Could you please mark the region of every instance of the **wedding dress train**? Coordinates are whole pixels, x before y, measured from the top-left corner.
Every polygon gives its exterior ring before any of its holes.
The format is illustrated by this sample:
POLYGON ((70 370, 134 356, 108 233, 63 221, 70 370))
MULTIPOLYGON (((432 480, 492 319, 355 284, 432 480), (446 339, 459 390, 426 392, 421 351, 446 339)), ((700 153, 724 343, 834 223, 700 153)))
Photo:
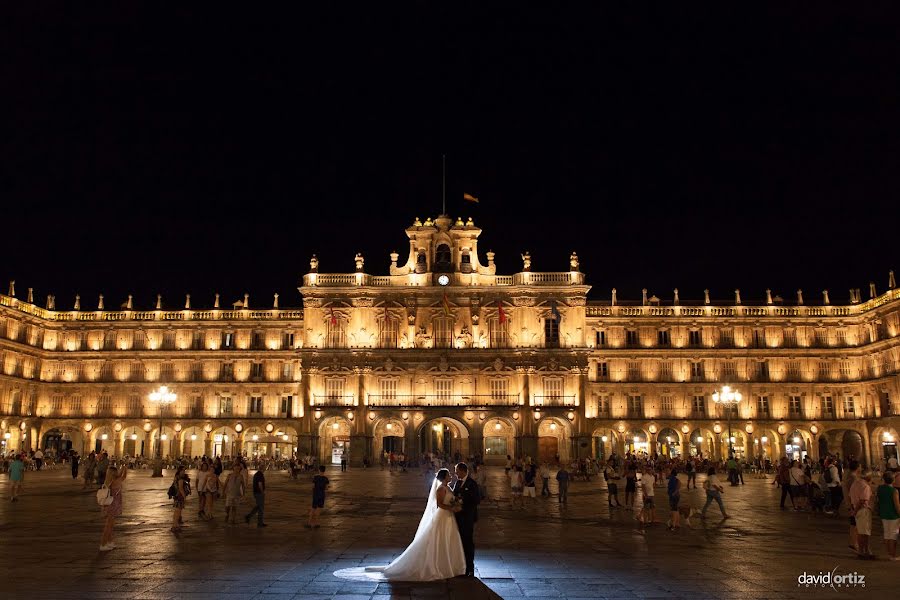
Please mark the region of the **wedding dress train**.
MULTIPOLYGON (((341 578, 399 581, 431 581, 452 578, 465 573, 465 557, 459 532, 453 512, 438 507, 437 492, 441 483, 436 478, 433 483, 425 510, 413 540, 403 553, 386 566, 372 566, 338 570, 334 575, 341 578)), ((453 496, 452 491, 448 490, 444 497, 444 506, 450 506, 453 496)))

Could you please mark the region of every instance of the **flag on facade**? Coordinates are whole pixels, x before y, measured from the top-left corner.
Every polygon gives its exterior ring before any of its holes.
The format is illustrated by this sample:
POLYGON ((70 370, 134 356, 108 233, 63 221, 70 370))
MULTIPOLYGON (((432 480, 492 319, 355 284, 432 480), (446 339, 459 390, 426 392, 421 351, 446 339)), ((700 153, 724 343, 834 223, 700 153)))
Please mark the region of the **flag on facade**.
POLYGON ((550 306, 550 311, 551 315, 557 323, 557 324, 561 323, 561 314, 558 310, 557 305, 555 301, 551 301, 550 306))
POLYGON ((507 321, 507 317, 505 312, 503 309, 502 305, 502 301, 498 301, 498 313, 499 321, 500 323, 504 323, 507 321))
POLYGON ((331 325, 335 325, 337 324, 337 320, 333 307, 330 307, 330 315, 331 325))
POLYGON ((446 317, 447 316, 451 316, 451 313, 449 301, 446 293, 444 293, 442 304, 443 311, 446 317))
POLYGON ((475 203, 479 203, 479 199, 476 197, 470 194, 466 193, 463 194, 463 199, 466 201, 475 203))

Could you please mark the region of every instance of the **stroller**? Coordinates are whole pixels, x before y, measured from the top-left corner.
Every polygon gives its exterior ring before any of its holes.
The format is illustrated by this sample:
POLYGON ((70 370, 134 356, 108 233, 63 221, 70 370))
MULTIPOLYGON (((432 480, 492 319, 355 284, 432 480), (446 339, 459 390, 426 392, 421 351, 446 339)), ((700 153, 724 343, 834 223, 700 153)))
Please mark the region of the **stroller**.
POLYGON ((821 487, 815 483, 809 483, 809 506, 813 512, 824 512, 825 502, 825 495, 821 487))

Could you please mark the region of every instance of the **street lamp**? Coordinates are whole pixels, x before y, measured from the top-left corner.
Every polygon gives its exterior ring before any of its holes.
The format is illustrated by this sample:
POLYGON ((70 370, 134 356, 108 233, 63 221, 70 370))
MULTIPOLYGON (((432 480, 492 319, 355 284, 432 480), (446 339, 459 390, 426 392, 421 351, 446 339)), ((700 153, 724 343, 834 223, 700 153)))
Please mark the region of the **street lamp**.
POLYGON ((730 386, 726 385, 719 391, 713 393, 712 398, 715 403, 724 405, 726 409, 728 424, 729 457, 734 456, 734 451, 731 424, 731 411, 742 399, 741 393, 735 390, 732 390, 730 386))
POLYGON ((152 477, 162 477, 162 441, 163 411, 164 407, 174 403, 177 399, 177 394, 171 392, 167 386, 161 386, 149 394, 149 400, 159 406, 159 429, 157 439, 157 456, 152 475, 152 477))

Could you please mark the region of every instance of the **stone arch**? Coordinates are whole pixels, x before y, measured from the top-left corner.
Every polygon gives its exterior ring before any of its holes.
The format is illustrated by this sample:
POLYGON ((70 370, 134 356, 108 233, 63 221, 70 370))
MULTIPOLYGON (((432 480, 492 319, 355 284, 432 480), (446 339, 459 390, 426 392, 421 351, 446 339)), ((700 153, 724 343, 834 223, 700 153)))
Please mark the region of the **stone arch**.
POLYGON ((594 429, 592 433, 592 456, 597 459, 605 461, 611 458, 613 454, 618 452, 619 435, 616 430, 608 426, 601 426, 594 429))
POLYGON ((105 451, 110 456, 115 456, 118 454, 116 444, 117 435, 112 425, 104 423, 95 425, 90 433, 90 449, 99 452, 105 451))
POLYGON ((376 458, 384 457, 384 453, 406 453, 406 441, 407 427, 402 418, 393 416, 385 416, 377 419, 372 426, 373 442, 373 448, 376 458))
POLYGON ((572 426, 566 419, 552 416, 545 416, 537 423, 538 443, 538 458, 540 462, 547 462, 554 463, 558 459, 562 463, 568 463, 572 458, 571 450, 572 426))
POLYGON ((714 459, 719 457, 719 448, 717 436, 712 430, 706 427, 696 427, 690 432, 689 445, 689 451, 692 456, 707 459, 714 459))
POLYGON ((73 450, 83 454, 86 441, 84 435, 83 429, 73 424, 59 424, 48 429, 44 429, 41 434, 40 446, 45 452, 49 449, 55 451, 57 455, 63 451, 73 450))
POLYGON ((470 433, 468 426, 458 419, 443 416, 425 419, 419 426, 416 431, 420 454, 427 452, 448 455, 452 458, 458 451, 461 457, 467 457, 469 451, 470 433))
POLYGON ((486 464, 505 464, 506 456, 517 456, 516 440, 517 428, 513 420, 502 416, 496 415, 488 418, 482 423, 482 432, 484 447, 483 457, 486 464))
POLYGON ((239 453, 240 444, 239 435, 234 428, 225 425, 221 425, 212 429, 210 435, 212 442, 212 457, 234 456, 239 453))
POLYGON ((207 443, 208 435, 203 429, 202 424, 191 424, 184 426, 180 434, 181 448, 181 455, 190 457, 207 455, 207 443))
POLYGON ((872 452, 872 466, 885 469, 888 461, 892 458, 900 461, 900 454, 898 454, 898 435, 897 431, 894 427, 886 426, 879 426, 874 429, 871 436, 872 452))
POLYGON ((663 427, 656 436, 657 442, 657 453, 661 456, 668 458, 676 458, 682 455, 682 436, 681 432, 671 427, 663 427))
POLYGON ((799 428, 790 429, 785 435, 784 444, 785 453, 789 461, 796 460, 802 460, 807 456, 813 459, 812 451, 813 439, 809 432, 799 428))
POLYGON ((650 444, 651 438, 647 431, 640 427, 631 426, 622 435, 626 454, 630 453, 632 455, 639 454, 645 454, 649 455, 650 451, 650 444))
POLYGON ((345 417, 340 415, 332 415, 323 417, 318 427, 320 443, 319 450, 319 460, 321 465, 340 464, 343 459, 349 461, 350 439, 353 424, 345 417))
POLYGON ((754 440, 754 452, 757 456, 762 455, 763 461, 768 458, 774 465, 784 454, 784 446, 781 435, 775 430, 769 427, 764 427, 756 430, 756 436, 754 440))

